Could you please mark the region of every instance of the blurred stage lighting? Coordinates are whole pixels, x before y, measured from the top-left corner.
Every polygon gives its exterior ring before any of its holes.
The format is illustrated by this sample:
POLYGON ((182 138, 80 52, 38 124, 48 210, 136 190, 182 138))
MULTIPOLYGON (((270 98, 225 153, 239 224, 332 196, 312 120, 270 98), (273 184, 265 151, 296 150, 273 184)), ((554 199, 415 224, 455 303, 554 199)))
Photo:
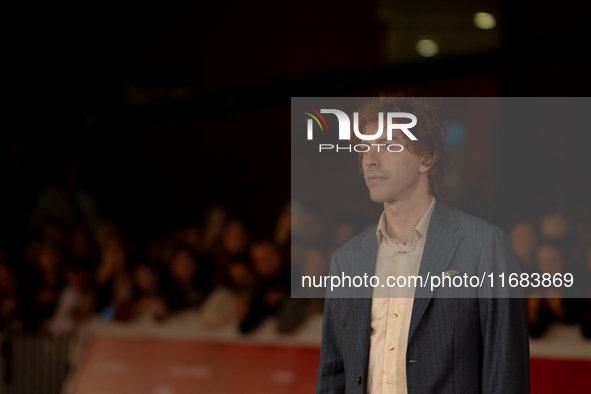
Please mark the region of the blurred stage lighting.
POLYGON ((491 29, 495 27, 496 25, 496 21, 495 17, 491 14, 484 12, 479 12, 474 15, 473 20, 475 26, 481 29, 491 29))
POLYGON ((416 42, 416 50, 419 55, 423 57, 432 57, 438 54, 439 50, 439 46, 435 41, 427 39, 423 39, 416 42))

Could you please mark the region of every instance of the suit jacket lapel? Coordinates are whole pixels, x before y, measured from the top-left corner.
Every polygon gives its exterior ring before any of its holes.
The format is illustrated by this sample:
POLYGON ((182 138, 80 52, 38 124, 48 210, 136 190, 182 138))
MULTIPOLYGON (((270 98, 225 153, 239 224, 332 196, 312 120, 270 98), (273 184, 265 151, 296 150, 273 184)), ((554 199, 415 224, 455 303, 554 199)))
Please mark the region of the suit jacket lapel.
MULTIPOLYGON (((357 321, 357 337, 358 353, 361 364, 364 368, 364 379, 367 379, 367 371, 369 358, 371 327, 371 315, 373 288, 369 287, 366 294, 360 298, 351 299, 355 306, 355 315, 358 316, 357 321)), ((377 237, 374 231, 370 231, 368 235, 362 242, 362 247, 358 255, 355 260, 362 263, 363 268, 363 272, 358 274, 367 273, 368 277, 374 275, 378 248, 377 237)), ((366 384, 363 384, 363 394, 366 390, 366 384)))
MULTIPOLYGON (((462 237, 452 232, 461 225, 454 216, 451 209, 437 199, 436 200, 428 230, 422 258, 420 263, 419 274, 423 279, 424 283, 427 281, 429 275, 441 275, 448 266, 462 237)), ((416 289, 408 338, 409 343, 432 297, 432 293, 427 285, 416 289)))

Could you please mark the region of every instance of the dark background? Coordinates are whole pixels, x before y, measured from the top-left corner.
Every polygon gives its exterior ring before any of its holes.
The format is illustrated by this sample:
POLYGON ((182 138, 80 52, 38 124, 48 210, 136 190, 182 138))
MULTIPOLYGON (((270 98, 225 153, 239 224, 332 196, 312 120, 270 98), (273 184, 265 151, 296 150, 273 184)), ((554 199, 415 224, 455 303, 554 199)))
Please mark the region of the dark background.
MULTIPOLYGON (((391 2, 374 0, 366 2, 329 1, 320 3, 282 2, 215 2, 207 4, 187 1, 152 2, 86 2, 75 4, 11 4, 6 13, 9 25, 4 56, 7 106, 0 148, 3 185, 0 199, 2 242, 9 244, 28 216, 40 191, 57 178, 62 165, 73 160, 80 168, 81 184, 95 195, 103 216, 116 220, 128 234, 140 240, 151 238, 177 225, 201 221, 207 205, 222 204, 247 221, 256 234, 270 233, 279 210, 290 197, 289 160, 289 101, 291 96, 371 96, 384 89, 401 89, 418 96, 587 96, 590 88, 587 31, 590 5, 572 1, 485 1, 407 1, 391 2), (424 35, 440 43, 440 53, 432 58, 422 58, 413 51, 413 43, 424 35), (470 20, 479 10, 493 13, 498 23, 493 30, 478 30, 470 20)), ((561 193, 547 193, 547 198, 568 205, 572 198, 588 202, 590 178, 587 131, 557 121, 554 127, 524 128, 522 133, 507 135, 498 130, 494 158, 497 187, 484 216, 495 223, 495 213, 511 202, 511 210, 527 206, 530 198, 551 188, 561 193)))

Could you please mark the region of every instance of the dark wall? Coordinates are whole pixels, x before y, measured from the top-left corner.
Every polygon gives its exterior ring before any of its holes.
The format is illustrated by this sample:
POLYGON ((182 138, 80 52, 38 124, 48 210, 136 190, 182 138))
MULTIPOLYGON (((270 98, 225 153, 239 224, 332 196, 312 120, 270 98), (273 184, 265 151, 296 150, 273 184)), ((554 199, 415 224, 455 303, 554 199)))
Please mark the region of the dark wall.
MULTIPOLYGON (((209 203, 223 203, 251 221, 258 232, 268 232, 281 205, 289 198, 289 149, 287 108, 290 96, 365 96, 384 88, 403 88, 415 95, 452 96, 587 96, 590 86, 581 33, 586 29, 583 14, 575 5, 562 3, 558 13, 553 5, 533 3, 526 7, 507 1, 500 2, 502 46, 499 50, 392 67, 384 63, 384 27, 376 17, 376 3, 330 2, 305 6, 299 3, 265 2, 255 7, 243 2, 204 4, 180 0, 160 5, 142 2, 88 2, 75 6, 44 5, 35 7, 12 4, 9 13, 14 24, 7 49, 7 94, 11 98, 6 121, 12 128, 2 136, 3 172, 8 191, 2 198, 7 223, 22 223, 39 192, 56 177, 60 164, 72 158, 81 165, 82 183, 98 197, 103 214, 122 221, 134 231, 150 233, 184 222, 196 221, 209 203), (26 147, 17 170, 13 168, 12 153, 16 143, 26 147)), ((496 135, 501 201, 507 200, 507 190, 525 189, 524 197, 538 193, 550 182, 569 194, 588 181, 584 136, 558 122, 554 128, 544 126, 543 131, 518 134, 510 142, 501 128, 496 135), (559 163, 550 169, 550 156, 559 163), (564 138, 555 138, 558 127, 564 138)), ((6 233, 13 225, 4 225, 6 233)))

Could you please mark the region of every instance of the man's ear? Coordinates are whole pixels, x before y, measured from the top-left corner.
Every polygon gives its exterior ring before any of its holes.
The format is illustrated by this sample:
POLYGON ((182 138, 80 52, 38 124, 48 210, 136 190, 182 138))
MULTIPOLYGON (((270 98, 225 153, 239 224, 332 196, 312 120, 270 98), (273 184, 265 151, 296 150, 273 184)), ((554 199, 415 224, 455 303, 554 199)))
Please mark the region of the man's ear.
POLYGON ((432 155, 424 155, 421 160, 421 164, 419 170, 421 174, 429 171, 435 163, 436 161, 436 155, 435 153, 432 155))

